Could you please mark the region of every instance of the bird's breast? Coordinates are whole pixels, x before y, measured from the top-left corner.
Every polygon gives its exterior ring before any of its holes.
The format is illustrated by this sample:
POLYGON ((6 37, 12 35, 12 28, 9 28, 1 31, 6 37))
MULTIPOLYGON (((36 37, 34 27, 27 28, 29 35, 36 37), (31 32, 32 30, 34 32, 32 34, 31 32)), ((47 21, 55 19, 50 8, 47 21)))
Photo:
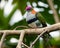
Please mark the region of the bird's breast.
POLYGON ((28 25, 33 28, 42 27, 42 24, 38 21, 40 20, 37 20, 29 24, 28 25))
POLYGON ((27 21, 31 20, 37 17, 34 15, 36 14, 32 14, 30 11, 28 14, 27 12, 26 21, 27 21))
POLYGON ((37 28, 37 26, 34 22, 27 25, 31 27, 33 28, 37 28))
POLYGON ((37 19, 36 14, 31 14, 31 12, 29 12, 26 17, 26 20, 29 26, 35 28, 36 27, 40 27, 38 26, 42 27, 41 22, 37 19))

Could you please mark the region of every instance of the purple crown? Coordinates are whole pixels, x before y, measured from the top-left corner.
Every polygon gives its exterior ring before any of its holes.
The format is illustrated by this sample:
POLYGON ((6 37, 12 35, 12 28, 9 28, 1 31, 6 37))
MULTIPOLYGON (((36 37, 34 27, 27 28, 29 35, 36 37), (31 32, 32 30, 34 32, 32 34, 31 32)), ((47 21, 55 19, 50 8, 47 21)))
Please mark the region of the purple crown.
POLYGON ((29 6, 28 6, 27 5, 26 10, 29 10, 33 7, 29 6))

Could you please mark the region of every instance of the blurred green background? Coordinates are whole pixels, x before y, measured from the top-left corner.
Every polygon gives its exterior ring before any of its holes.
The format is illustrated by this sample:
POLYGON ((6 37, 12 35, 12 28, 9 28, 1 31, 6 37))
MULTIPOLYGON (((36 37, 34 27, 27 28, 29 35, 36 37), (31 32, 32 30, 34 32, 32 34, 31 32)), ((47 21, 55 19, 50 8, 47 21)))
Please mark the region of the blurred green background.
MULTIPOLYGON (((25 9, 27 5, 31 5, 36 11, 41 13, 42 14, 46 21, 48 26, 49 26, 56 23, 55 22, 53 15, 53 12, 50 8, 50 7, 47 2, 47 0, 0 0, 0 30, 13 30, 15 27, 20 26, 27 26, 27 24, 25 19, 26 15, 26 13, 25 9)), ((19 36, 20 35, 8 35, 8 38, 7 36, 4 42, 5 46, 3 47, 8 48, 15 48, 17 44, 19 36)), ((60 48, 60 38, 59 34, 60 36, 59 31, 55 31, 50 33, 51 35, 55 40, 51 39, 51 44, 52 42, 53 46, 52 48, 60 48)), ((54 7, 56 10, 59 16, 60 19, 60 0, 50 0, 53 1, 54 5, 54 7)), ((40 40, 40 46, 39 47, 42 48, 43 48, 43 42, 42 38, 40 38, 41 42, 40 40)), ((19 28, 16 30, 25 29, 23 28, 19 28)), ((0 39, 2 35, 3 34, 0 34, 0 39)), ((38 48, 38 47, 37 47, 37 48, 38 48)))

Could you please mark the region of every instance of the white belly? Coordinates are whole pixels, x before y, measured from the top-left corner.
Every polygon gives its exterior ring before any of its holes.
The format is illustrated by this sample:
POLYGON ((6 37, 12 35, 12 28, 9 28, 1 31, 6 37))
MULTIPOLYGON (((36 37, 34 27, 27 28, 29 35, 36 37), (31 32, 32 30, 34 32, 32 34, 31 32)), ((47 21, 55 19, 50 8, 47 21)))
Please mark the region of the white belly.
POLYGON ((27 25, 33 28, 42 27, 42 25, 38 20, 29 24, 27 25))
POLYGON ((30 24, 27 25, 33 28, 37 28, 36 24, 34 23, 32 23, 30 24))

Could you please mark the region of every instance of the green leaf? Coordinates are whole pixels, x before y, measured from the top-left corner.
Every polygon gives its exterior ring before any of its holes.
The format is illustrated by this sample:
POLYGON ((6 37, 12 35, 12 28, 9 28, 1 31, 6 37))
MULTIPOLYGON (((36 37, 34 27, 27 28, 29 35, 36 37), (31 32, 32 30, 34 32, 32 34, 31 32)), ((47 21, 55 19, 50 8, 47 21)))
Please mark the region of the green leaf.
POLYGON ((4 24, 3 20, 4 22, 4 19, 3 11, 5 10, 1 9, 0 9, 0 21, 2 24, 0 24, 0 25, 4 24))
POLYGON ((0 29, 2 29, 6 28, 6 24, 7 26, 6 21, 7 21, 5 17, 4 16, 4 9, 0 9, 0 29))

